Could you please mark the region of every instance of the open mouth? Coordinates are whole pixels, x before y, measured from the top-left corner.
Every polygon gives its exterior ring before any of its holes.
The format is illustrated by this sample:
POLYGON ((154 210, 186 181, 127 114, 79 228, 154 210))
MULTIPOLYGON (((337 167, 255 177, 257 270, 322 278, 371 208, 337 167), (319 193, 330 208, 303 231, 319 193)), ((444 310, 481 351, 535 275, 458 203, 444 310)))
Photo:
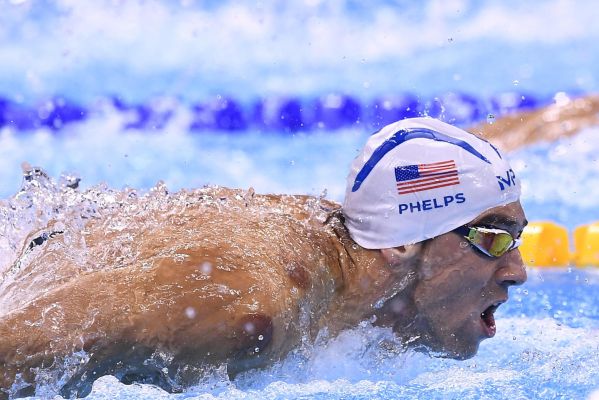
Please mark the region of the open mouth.
POLYGON ((484 310, 481 314, 481 323, 483 327, 485 333, 487 337, 492 338, 496 333, 496 326, 495 322, 494 313, 497 309, 503 302, 499 301, 491 305, 484 310))

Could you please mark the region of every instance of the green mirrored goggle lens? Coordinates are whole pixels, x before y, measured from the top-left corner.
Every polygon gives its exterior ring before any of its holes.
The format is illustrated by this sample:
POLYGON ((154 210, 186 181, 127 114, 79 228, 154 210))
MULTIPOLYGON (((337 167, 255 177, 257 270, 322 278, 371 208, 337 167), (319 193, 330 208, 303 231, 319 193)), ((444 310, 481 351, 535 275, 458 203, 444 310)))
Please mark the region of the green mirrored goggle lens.
POLYGON ((519 246, 521 240, 514 239, 509 232, 499 229, 495 229, 474 227, 470 227, 467 238, 470 243, 486 254, 495 257, 499 257, 511 250, 519 246))

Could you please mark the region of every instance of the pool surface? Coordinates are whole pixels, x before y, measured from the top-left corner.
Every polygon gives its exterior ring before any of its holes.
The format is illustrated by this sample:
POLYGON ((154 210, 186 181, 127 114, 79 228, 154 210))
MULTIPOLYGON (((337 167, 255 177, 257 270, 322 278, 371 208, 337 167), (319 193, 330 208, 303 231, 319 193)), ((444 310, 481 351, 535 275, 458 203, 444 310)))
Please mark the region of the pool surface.
MULTIPOLYGON (((529 2, 509 1, 428 0, 421 2, 376 0, 365 4, 351 0, 241 3, 233 1, 155 1, 0 0, 0 267, 4 267, 14 253, 9 238, 19 237, 37 223, 10 207, 22 185, 22 162, 43 168, 56 186, 81 178, 81 189, 105 193, 131 187, 142 195, 159 183, 172 191, 212 184, 253 189, 260 193, 301 193, 342 201, 349 164, 372 132, 391 120, 416 115, 431 115, 462 126, 494 121, 504 115, 564 101, 599 90, 599 46, 599 8, 593 0, 529 2)), ((510 290, 511 300, 497 311, 497 336, 482 343, 479 354, 466 362, 436 358, 402 349, 390 330, 373 327, 368 321, 331 339, 324 331, 316 342, 302 347, 269 369, 246 372, 230 382, 224 368, 209 371, 200 385, 174 395, 149 385, 125 385, 108 375, 95 381, 90 399, 386 399, 405 398, 428 399, 584 399, 599 396, 599 269, 529 269, 527 284, 510 290)), ((599 127, 590 127, 574 137, 530 145, 507 155, 523 186, 522 201, 529 220, 552 220, 572 230, 578 225, 599 220, 599 127)), ((55 398, 61 377, 49 374, 34 398, 55 398)), ((70 206, 61 196, 44 200, 70 206)))

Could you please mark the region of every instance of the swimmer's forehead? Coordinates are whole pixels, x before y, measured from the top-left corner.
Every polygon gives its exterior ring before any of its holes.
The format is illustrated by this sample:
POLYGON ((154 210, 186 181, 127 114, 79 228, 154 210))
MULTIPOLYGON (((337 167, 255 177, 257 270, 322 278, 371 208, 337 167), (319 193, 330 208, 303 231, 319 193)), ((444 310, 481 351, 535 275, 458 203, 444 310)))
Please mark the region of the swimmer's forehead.
POLYGON ((494 227, 507 230, 514 235, 519 236, 523 229, 528 223, 523 210, 519 202, 515 202, 507 205, 493 208, 484 212, 468 225, 481 225, 494 227))

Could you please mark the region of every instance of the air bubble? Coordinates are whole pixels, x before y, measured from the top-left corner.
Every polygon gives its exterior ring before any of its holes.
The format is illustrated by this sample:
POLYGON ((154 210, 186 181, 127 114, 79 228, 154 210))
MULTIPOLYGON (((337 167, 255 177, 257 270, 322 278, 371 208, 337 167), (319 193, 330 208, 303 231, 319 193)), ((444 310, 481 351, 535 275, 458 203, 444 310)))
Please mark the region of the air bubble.
POLYGON ((488 124, 493 124, 495 121, 495 115, 493 114, 488 114, 486 119, 488 124))

